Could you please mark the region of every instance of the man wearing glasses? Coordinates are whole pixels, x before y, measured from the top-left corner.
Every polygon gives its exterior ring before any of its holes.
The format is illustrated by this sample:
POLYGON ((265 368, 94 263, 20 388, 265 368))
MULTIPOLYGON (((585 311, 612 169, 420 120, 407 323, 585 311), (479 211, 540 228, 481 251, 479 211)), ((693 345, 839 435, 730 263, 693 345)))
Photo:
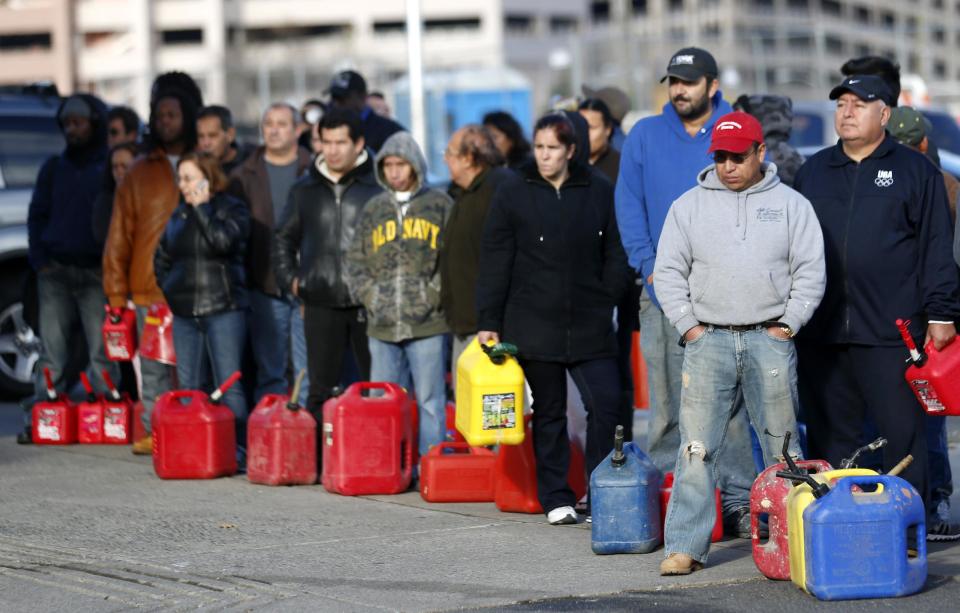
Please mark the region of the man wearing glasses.
MULTIPOLYGON (((759 121, 744 112, 734 112, 719 118, 713 128, 710 149, 715 163, 698 173, 698 185, 674 202, 667 216, 658 245, 654 276, 663 312, 682 337, 684 352, 679 419, 681 451, 676 460, 674 489, 665 524, 665 559, 661 565, 661 575, 687 574, 702 567, 707 557, 715 514, 713 499, 716 459, 723 451, 728 424, 740 394, 755 431, 777 435, 796 431, 796 354, 791 337, 809 320, 822 297, 825 284, 823 235, 812 206, 803 196, 780 182, 775 164, 764 161, 766 150, 759 121)), ((760 436, 767 465, 777 462, 781 443, 773 436, 760 436)), ((794 437, 791 452, 799 455, 799 447, 794 437)))

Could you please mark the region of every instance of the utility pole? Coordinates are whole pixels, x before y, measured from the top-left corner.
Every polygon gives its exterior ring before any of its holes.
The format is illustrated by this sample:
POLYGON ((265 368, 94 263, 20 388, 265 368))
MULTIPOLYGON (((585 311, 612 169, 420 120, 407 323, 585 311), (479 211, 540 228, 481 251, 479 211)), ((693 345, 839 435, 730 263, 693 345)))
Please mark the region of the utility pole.
POLYGON ((409 93, 411 120, 411 134, 426 154, 427 147, 424 100, 421 38, 422 40, 422 22, 420 10, 420 0, 407 0, 406 27, 408 47, 408 65, 409 93))

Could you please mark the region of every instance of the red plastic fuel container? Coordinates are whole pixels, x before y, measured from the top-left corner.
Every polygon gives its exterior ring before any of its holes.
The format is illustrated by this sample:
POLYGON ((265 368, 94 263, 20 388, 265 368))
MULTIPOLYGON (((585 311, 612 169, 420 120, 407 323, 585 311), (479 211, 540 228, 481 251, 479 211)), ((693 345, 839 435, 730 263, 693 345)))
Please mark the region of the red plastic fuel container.
POLYGON ((143 424, 142 415, 145 409, 142 401, 139 400, 133 404, 133 422, 132 426, 133 432, 133 439, 131 440, 137 441, 149 434, 143 424))
POLYGON ((77 404, 77 442, 83 444, 98 444, 103 442, 104 405, 102 399, 95 394, 86 372, 81 372, 80 377, 87 395, 85 400, 77 404))
MULTIPOLYGON (((790 580, 790 565, 786 498, 793 486, 791 481, 776 476, 776 472, 789 470, 788 464, 781 462, 766 468, 753 483, 750 497, 751 535, 753 558, 758 569, 762 574, 771 579, 790 580), (769 536, 766 542, 761 543, 759 536, 759 524, 760 516, 766 514, 769 536)), ((797 467, 811 474, 832 470, 832 466, 824 460, 796 460, 797 467)))
POLYGON ((317 482, 316 421, 310 413, 299 406, 298 399, 304 371, 297 378, 292 395, 269 394, 263 397, 248 419, 247 432, 247 477, 250 482, 267 485, 309 485, 317 482))
POLYGON ((111 307, 105 306, 106 314, 102 329, 105 355, 108 359, 114 361, 131 361, 136 351, 136 312, 130 309, 111 307))
MULTIPOLYGON (((530 513, 534 514, 543 512, 537 493, 535 456, 533 451, 532 416, 528 414, 525 418, 525 435, 522 443, 518 445, 500 445, 496 454, 494 500, 497 509, 504 512, 530 513)), ((575 441, 570 440, 570 464, 568 472, 568 484, 574 492, 576 500, 580 500, 586 493, 585 459, 581 448, 575 441)))
POLYGON ((234 474, 237 469, 235 430, 235 420, 233 412, 219 402, 227 388, 240 378, 240 373, 236 372, 208 397, 204 392, 193 390, 177 390, 164 393, 157 400, 151 418, 153 442, 153 461, 156 474, 163 479, 207 479, 234 474))
POLYGON ((132 418, 133 410, 132 401, 126 393, 121 394, 105 369, 101 374, 109 392, 102 400, 103 404, 103 431, 102 444, 128 444, 132 441, 133 435, 132 418))
POLYGON ((420 489, 422 498, 429 502, 492 502, 494 498, 494 470, 496 455, 491 451, 483 447, 471 447, 465 442, 443 442, 431 448, 421 462, 420 489))
MULTIPOLYGON (((665 526, 665 522, 674 481, 674 476, 672 472, 667 472, 664 476, 661 486, 660 494, 661 526, 665 526)), ((715 542, 720 541, 723 537, 722 511, 720 490, 717 488, 715 492, 716 518, 713 530, 711 534, 711 542, 715 542)))
POLYGON ((77 416, 76 407, 64 394, 58 394, 54 388, 48 367, 43 369, 46 382, 47 400, 35 403, 32 409, 32 439, 35 444, 46 445, 55 445, 74 444, 77 439, 77 416))
POLYGON ((352 383, 341 396, 331 398, 323 405, 322 460, 322 485, 329 491, 345 495, 392 494, 404 492, 409 487, 412 476, 413 454, 417 446, 412 419, 412 403, 403 388, 393 383, 373 382, 352 383), (379 390, 380 395, 369 396, 362 393, 379 390))
POLYGON ((923 352, 919 351, 908 330, 909 320, 898 319, 896 323, 903 339, 909 350, 912 363, 906 370, 905 377, 923 408, 928 414, 952 416, 960 415, 960 342, 954 341, 939 351, 935 349, 932 342, 927 344, 923 352))

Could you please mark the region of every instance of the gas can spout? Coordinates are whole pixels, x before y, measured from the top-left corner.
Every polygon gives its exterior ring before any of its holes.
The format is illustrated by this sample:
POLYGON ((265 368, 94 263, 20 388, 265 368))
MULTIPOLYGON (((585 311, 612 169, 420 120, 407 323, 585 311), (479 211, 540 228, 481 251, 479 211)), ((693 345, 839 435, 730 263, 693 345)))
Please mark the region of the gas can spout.
POLYGON ((300 409, 299 398, 303 380, 306 373, 306 369, 301 369, 296 378, 291 395, 286 405, 287 409, 296 411, 300 409))
POLYGON ((923 366, 927 358, 926 354, 916 346, 914 340, 910 334, 908 328, 910 320, 897 319, 896 324, 901 335, 910 353, 910 358, 917 367, 923 366))
POLYGON ((611 461, 612 465, 618 467, 624 465, 626 458, 623 452, 624 434, 624 430, 622 425, 618 425, 615 432, 614 449, 613 455, 611 461))

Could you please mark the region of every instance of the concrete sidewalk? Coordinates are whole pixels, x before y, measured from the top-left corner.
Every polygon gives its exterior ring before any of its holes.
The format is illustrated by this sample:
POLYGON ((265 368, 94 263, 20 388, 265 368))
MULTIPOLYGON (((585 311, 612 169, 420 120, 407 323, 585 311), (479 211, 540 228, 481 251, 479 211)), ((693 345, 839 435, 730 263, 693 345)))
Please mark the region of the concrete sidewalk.
MULTIPOLYGON (((84 446, 56 447, 16 446, 11 405, 0 405, 0 595, 4 610, 45 610, 103 611, 213 608, 231 610, 432 611, 487 607, 527 610, 634 610, 655 604, 664 610, 685 609, 701 598, 708 610, 745 610, 751 603, 738 600, 746 595, 787 611, 820 605, 788 584, 762 580, 753 564, 747 541, 731 540, 714 545, 707 568, 687 578, 661 578, 658 574, 661 551, 646 555, 597 556, 591 552, 589 525, 550 527, 542 516, 499 513, 492 504, 427 504, 414 491, 400 495, 351 498, 326 493, 320 486, 274 488, 249 484, 243 476, 206 481, 162 481, 155 477, 150 459, 131 456, 128 447, 84 446), (724 605, 723 594, 734 600, 724 605)), ((945 603, 960 597, 960 545, 931 546, 929 593, 896 603, 919 610, 942 610, 945 603)))

